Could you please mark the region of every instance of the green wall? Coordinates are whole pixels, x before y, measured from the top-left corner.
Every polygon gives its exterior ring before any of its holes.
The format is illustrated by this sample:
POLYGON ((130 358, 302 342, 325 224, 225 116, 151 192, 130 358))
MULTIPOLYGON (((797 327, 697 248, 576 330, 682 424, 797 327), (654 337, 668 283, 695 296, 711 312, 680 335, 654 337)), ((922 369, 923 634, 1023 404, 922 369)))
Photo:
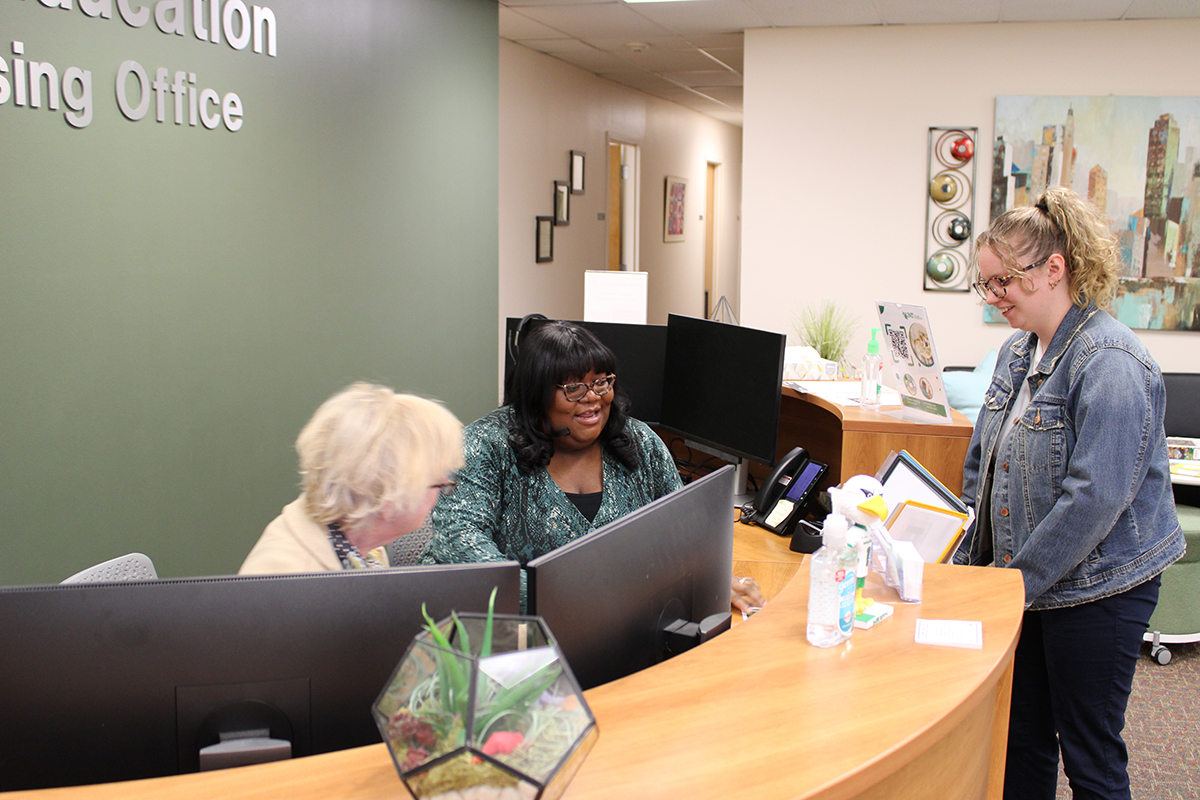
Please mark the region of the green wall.
MULTIPOLYGON (((55 582, 87 566, 133 550, 149 554, 162 576, 230 573, 237 568, 266 523, 298 492, 293 439, 318 404, 339 388, 359 378, 442 399, 465 423, 493 407, 497 380, 498 26, 495 0, 258 0, 276 17, 276 57, 195 38, 191 0, 159 0, 168 27, 176 5, 183 10, 184 35, 126 24, 113 0, 111 18, 90 17, 104 0, 60 0, 70 8, 47 8, 54 0, 5 0, 0 9, 1 96, 0 111, 0 547, 0 584, 55 582), (116 70, 132 59, 153 79, 158 68, 196 73, 195 88, 238 94, 243 111, 240 130, 189 124, 174 125, 174 93, 163 92, 167 122, 157 123, 153 91, 147 116, 132 122, 117 108, 116 70), (91 122, 78 130, 48 104, 44 81, 40 108, 17 105, 18 60, 52 63, 61 77, 70 66, 91 72, 91 122)), ((129 0, 128 9, 154 8, 155 0, 129 0)), ((126 96, 136 105, 139 90, 129 81, 126 96)), ((83 97, 83 81, 75 80, 71 97, 83 97)))

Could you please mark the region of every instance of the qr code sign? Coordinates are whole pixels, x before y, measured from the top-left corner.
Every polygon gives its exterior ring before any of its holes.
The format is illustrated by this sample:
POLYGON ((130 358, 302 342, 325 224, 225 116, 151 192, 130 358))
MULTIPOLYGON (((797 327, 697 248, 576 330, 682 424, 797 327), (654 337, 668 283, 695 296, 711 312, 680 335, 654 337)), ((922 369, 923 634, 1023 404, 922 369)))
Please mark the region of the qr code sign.
POLYGON ((911 363, 911 359, 907 334, 903 328, 894 328, 888 327, 887 331, 893 355, 898 362, 911 363))

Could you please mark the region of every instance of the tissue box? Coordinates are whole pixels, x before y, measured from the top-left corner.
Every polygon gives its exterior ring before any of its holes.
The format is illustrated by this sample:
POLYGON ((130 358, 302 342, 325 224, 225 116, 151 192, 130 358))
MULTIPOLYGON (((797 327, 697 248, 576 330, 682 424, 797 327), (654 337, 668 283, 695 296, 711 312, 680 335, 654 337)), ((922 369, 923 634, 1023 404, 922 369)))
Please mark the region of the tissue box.
POLYGON ((837 362, 821 358, 814 348, 807 346, 791 346, 785 348, 784 369, 784 380, 806 381, 817 380, 833 380, 837 378, 838 372, 838 366, 837 362))

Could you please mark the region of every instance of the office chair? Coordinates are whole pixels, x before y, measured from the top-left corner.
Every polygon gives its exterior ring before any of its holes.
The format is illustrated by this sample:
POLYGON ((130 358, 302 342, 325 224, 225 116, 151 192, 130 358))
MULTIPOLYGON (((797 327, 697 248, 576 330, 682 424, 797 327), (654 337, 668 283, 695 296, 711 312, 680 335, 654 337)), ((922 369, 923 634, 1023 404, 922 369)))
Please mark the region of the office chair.
POLYGON ((150 558, 142 553, 130 553, 93 566, 77 573, 62 581, 62 584, 98 582, 118 582, 157 579, 156 571, 150 558))
MULTIPOLYGON (((1165 644, 1200 642, 1200 507, 1196 503, 1197 487, 1176 484, 1174 488, 1178 517, 1185 536, 1186 555, 1163 571, 1158 604, 1150 620, 1145 640, 1151 643, 1150 656, 1161 665, 1169 664, 1172 655, 1165 644)), ((1163 373, 1167 397, 1164 425, 1167 437, 1200 438, 1200 405, 1194 401, 1200 390, 1200 373, 1163 373)))
POLYGON ((398 538, 387 546, 387 553, 390 566, 403 566, 417 564, 420 557, 433 537, 434 531, 430 521, 427 518, 422 527, 398 538))

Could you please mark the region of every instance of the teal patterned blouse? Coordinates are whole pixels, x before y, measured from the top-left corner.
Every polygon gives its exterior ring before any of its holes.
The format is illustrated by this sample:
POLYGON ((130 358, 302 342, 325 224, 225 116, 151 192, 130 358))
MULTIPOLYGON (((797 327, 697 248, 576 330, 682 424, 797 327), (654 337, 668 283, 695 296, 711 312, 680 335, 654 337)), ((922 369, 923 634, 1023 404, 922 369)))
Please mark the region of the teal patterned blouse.
POLYGON ((458 472, 458 487, 452 496, 441 498, 431 514, 435 534, 424 557, 425 562, 450 563, 514 560, 524 564, 677 489, 682 485, 674 462, 662 440, 642 422, 629 418, 626 427, 638 451, 639 467, 631 472, 607 448, 603 452, 603 493, 599 511, 590 523, 542 467, 529 475, 520 474, 508 437, 512 408, 504 406, 464 428, 465 467, 458 472))

